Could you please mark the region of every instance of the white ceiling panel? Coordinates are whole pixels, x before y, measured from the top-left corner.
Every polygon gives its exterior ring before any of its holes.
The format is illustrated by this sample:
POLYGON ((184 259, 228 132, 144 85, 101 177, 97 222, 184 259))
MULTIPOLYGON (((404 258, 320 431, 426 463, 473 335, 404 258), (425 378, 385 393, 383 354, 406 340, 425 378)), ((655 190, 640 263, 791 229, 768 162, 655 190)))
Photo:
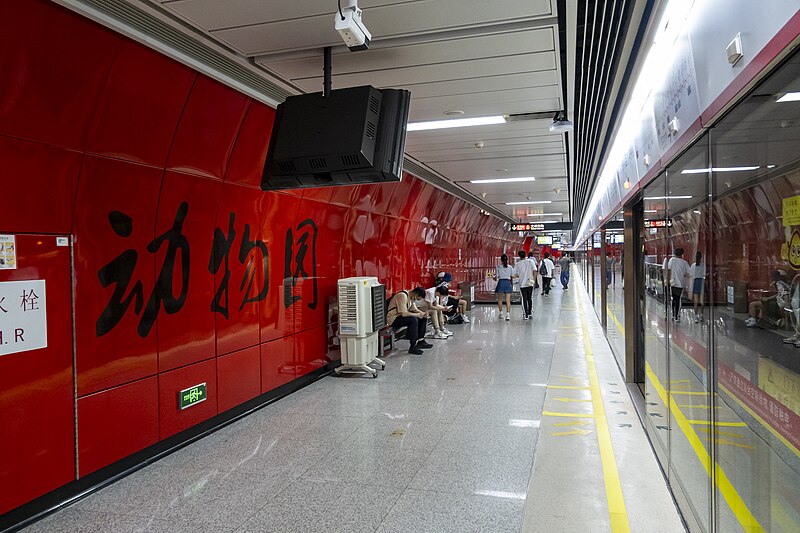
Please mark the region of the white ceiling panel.
MULTIPOLYGON (((445 119, 444 111, 461 110, 462 117, 556 112, 563 108, 560 68, 556 39, 557 25, 554 0, 361 0, 364 22, 374 36, 369 51, 347 52, 333 27, 336 4, 333 0, 130 0, 159 6, 171 13, 170 23, 196 36, 198 32, 241 58, 247 58, 265 74, 300 92, 320 92, 323 83, 322 68, 323 46, 333 46, 333 88, 366 85, 409 90, 412 94, 410 121, 445 119)), ((523 220, 528 212, 541 210, 541 206, 503 206, 504 202, 530 198, 558 201, 557 211, 568 212, 564 138, 549 133, 550 117, 488 126, 409 132, 405 153, 463 190, 464 197, 486 201, 523 220), (474 185, 468 179, 536 175, 536 183, 474 185)))

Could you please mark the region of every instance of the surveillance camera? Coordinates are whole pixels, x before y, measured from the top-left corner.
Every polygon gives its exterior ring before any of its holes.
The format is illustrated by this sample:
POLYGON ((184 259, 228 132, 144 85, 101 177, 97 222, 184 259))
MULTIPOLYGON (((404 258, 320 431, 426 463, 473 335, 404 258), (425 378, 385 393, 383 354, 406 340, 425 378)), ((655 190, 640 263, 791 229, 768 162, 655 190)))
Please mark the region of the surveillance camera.
POLYGON ((573 130, 573 123, 567 119, 563 113, 559 111, 555 115, 552 122, 549 127, 549 131, 552 133, 563 133, 568 132, 573 130))
POLYGON ((368 49, 371 38, 371 34, 367 29, 362 20, 362 11, 357 5, 357 0, 344 0, 344 4, 341 8, 335 15, 335 28, 342 38, 350 51, 358 51, 368 49))

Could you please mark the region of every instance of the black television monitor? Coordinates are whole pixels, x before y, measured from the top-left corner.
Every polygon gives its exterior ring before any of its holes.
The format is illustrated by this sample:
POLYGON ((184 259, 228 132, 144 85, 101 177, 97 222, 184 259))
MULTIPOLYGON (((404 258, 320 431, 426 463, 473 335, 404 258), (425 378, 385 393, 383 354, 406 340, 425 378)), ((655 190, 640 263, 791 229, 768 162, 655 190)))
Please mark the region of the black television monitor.
POLYGON ((394 181, 401 179, 406 130, 410 101, 410 91, 394 89, 376 89, 370 86, 332 90, 328 96, 317 93, 289 97, 278 106, 262 177, 262 190, 273 190, 394 181))

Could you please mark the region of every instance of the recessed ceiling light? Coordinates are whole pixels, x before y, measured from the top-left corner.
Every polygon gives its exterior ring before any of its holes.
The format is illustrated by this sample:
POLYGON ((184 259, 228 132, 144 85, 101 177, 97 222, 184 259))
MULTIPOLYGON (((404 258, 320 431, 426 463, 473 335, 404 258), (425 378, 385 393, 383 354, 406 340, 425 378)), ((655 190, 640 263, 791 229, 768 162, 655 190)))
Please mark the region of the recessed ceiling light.
POLYGON ((534 217, 532 216, 561 216, 564 214, 562 213, 530 213, 526 216, 534 217))
POLYGON ((780 103, 787 102, 800 101, 800 92, 788 92, 782 96, 776 101, 780 103))
POLYGON ((644 210, 644 213, 656 213, 659 211, 655 210, 644 210))
POLYGON ((460 116, 464 114, 464 110, 448 110, 443 112, 443 115, 449 117, 460 116))
POLYGON ((655 197, 645 197, 644 200, 655 200, 674 199, 690 199, 693 197, 691 196, 659 196, 655 197))
POLYGON ((767 167, 765 168, 770 169, 775 168, 776 165, 772 164, 774 165, 767 165, 767 167))
POLYGON ((470 180, 471 183, 479 184, 498 183, 526 182, 535 181, 535 177, 519 177, 515 178, 497 178, 474 180, 470 180))
POLYGON ((407 132, 461 127, 476 126, 498 124, 502 124, 506 122, 505 116, 501 116, 476 117, 470 118, 441 120, 411 123, 407 125, 407 132))
POLYGON ((505 205, 523 205, 542 204, 548 204, 553 203, 550 201, 522 201, 518 202, 506 202, 505 205))
POLYGON ((681 172, 681 174, 695 174, 706 173, 710 170, 714 172, 727 172, 748 171, 755 170, 761 167, 757 166, 743 166, 741 167, 714 167, 710 169, 709 168, 693 169, 686 169, 681 172))

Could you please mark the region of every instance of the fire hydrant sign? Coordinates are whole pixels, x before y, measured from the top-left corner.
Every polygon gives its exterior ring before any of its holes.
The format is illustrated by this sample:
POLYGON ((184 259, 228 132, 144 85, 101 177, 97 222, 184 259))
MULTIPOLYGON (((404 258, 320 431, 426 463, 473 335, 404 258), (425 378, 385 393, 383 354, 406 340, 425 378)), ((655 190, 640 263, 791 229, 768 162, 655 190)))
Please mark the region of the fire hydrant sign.
POLYGON ((0 282, 0 356, 20 352, 39 349, 47 347, 47 322, 45 280, 0 282))

